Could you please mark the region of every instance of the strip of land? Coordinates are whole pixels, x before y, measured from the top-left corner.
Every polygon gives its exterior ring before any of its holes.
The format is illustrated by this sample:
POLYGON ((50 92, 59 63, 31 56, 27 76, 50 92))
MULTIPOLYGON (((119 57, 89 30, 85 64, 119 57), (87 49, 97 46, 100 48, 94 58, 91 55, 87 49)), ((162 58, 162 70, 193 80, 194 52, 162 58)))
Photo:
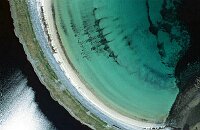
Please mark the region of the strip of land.
POLYGON ((61 105, 75 118, 85 124, 94 129, 101 130, 112 130, 113 128, 108 126, 105 122, 101 120, 92 114, 88 114, 88 110, 81 105, 71 94, 67 89, 62 90, 59 86, 63 86, 56 74, 54 70, 50 65, 47 58, 45 56, 40 45, 39 44, 38 40, 36 40, 36 34, 35 34, 33 29, 33 25, 31 22, 31 18, 30 13, 28 10, 28 6, 27 2, 31 2, 27 0, 11 0, 9 2, 10 4, 10 8, 12 17, 14 21, 15 33, 15 34, 19 39, 20 43, 22 43, 25 52, 27 56, 27 58, 31 63, 34 69, 42 84, 46 86, 50 93, 52 98, 57 101, 61 105))

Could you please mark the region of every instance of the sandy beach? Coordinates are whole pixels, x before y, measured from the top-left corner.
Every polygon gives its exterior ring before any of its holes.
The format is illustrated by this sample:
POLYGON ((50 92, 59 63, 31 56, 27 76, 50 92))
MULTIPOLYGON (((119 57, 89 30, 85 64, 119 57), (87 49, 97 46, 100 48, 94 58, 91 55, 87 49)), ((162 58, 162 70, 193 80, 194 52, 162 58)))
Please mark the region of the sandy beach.
MULTIPOLYGON (((101 113, 108 117, 108 119, 112 120, 120 124, 120 126, 124 126, 124 128, 139 129, 159 128, 164 128, 166 124, 159 124, 146 122, 139 119, 135 119, 127 117, 113 110, 107 106, 96 97, 86 86, 80 79, 68 61, 64 53, 59 40, 59 35, 58 37, 57 32, 53 18, 52 7, 52 1, 50 0, 37 0, 38 4, 39 2, 40 7, 37 7, 39 12, 42 6, 43 10, 43 14, 45 22, 45 26, 43 24, 43 28, 46 26, 46 27, 47 31, 43 33, 49 33, 45 36, 49 35, 50 39, 49 44, 53 49, 54 51, 53 55, 55 59, 64 73, 66 77, 66 81, 68 79, 73 86, 78 92, 89 104, 93 106, 101 113)), ((96 115, 100 117, 101 119, 101 115, 96 115)), ((84 101, 80 103, 84 104, 84 101)), ((110 121, 105 121, 108 122, 110 121)))

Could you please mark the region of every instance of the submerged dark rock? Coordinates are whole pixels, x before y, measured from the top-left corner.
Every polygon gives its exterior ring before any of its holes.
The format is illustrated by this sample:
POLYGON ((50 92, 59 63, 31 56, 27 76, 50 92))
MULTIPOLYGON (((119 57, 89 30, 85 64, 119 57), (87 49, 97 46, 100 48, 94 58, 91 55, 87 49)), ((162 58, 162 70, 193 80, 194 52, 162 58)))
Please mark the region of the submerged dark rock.
POLYGON ((167 122, 168 126, 175 128, 179 128, 182 129, 186 127, 188 124, 191 129, 194 125, 195 125, 200 122, 200 114, 196 113, 199 111, 197 111, 199 107, 200 103, 200 89, 199 78, 198 80, 192 83, 192 85, 188 86, 188 88, 184 91, 178 94, 177 98, 170 112, 170 114, 167 119, 167 122))

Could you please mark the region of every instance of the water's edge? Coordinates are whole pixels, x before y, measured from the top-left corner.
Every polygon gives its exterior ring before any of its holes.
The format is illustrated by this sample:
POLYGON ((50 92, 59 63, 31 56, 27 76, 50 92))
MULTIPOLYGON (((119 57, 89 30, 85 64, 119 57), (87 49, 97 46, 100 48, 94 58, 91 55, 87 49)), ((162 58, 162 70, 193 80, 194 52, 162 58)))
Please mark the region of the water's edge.
POLYGON ((54 89, 58 87, 52 87, 55 86, 60 86, 60 82, 54 82, 58 80, 52 69, 47 62, 46 59, 42 53, 40 53, 40 48, 35 38, 33 30, 30 22, 29 13, 28 15, 27 9, 26 0, 21 1, 17 0, 11 0, 9 1, 10 5, 11 15, 14 21, 14 25, 15 29, 14 31, 16 36, 18 37, 20 42, 23 46, 25 52, 27 56, 27 58, 32 65, 42 84, 44 84, 49 91, 51 96, 54 100, 58 101, 59 104, 65 107, 65 108, 71 115, 82 123, 89 126, 90 128, 95 129, 111 129, 113 128, 107 126, 105 122, 104 122, 98 118, 91 114, 88 114, 86 109, 82 107, 80 103, 74 98, 71 95, 67 90, 63 91, 58 89, 54 89), (61 95, 62 92, 62 97, 56 95, 61 95), (51 75, 47 74, 50 72, 51 75), (28 34, 25 32, 29 32, 28 34), (37 57, 34 55, 38 55, 37 57), (44 69, 41 71, 39 70, 44 69), (65 103, 65 105, 62 104, 65 103))

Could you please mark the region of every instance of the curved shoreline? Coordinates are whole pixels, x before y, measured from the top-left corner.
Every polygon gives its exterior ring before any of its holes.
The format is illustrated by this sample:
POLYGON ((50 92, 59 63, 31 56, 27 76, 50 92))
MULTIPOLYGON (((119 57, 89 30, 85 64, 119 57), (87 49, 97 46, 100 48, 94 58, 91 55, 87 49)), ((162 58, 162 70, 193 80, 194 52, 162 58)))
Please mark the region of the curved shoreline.
MULTIPOLYGON (((57 82, 61 82, 60 87, 61 91, 66 90, 66 86, 68 91, 69 90, 72 95, 80 102, 81 102, 84 107, 85 107, 97 116, 108 123, 110 125, 116 126, 123 129, 133 129, 154 128, 163 128, 166 126, 163 124, 147 123, 142 121, 138 121, 133 119, 131 120, 120 121, 119 119, 112 119, 112 116, 117 116, 112 114, 114 113, 104 113, 95 106, 92 103, 91 99, 86 99, 81 95, 80 91, 81 86, 75 86, 78 85, 77 82, 74 82, 74 77, 69 77, 72 75, 69 73, 75 73, 73 69, 70 71, 63 71, 59 65, 58 64, 55 57, 56 57, 54 52, 54 57, 52 54, 51 45, 49 44, 47 36, 45 36, 44 28, 41 26, 42 24, 40 12, 41 11, 40 9, 41 5, 45 8, 49 9, 51 4, 51 1, 45 1, 45 4, 43 3, 40 4, 30 0, 27 3, 32 23, 32 27, 34 30, 36 37, 39 42, 38 43, 43 52, 46 59, 58 77, 61 81, 57 81, 57 82), (66 81, 66 75, 64 74, 70 75, 67 79, 66 81), (110 117, 106 114, 111 114, 111 116, 110 117), (128 121, 128 125, 126 121, 128 121)), ((80 121, 82 120, 80 119, 73 114, 69 108, 68 110, 66 105, 57 99, 56 99, 56 95, 52 96, 56 100, 69 111, 74 117, 80 121)), ((30 58, 29 59, 34 66, 38 66, 37 65, 37 61, 35 61, 30 58)), ((39 77, 44 83, 43 79, 42 74, 43 73, 37 72, 37 74, 40 73, 39 77)), ((63 58, 62 55, 59 57, 58 55, 57 61, 61 60, 59 58, 63 58)), ((81 89, 82 93, 84 91, 88 91, 89 93, 91 92, 86 89, 82 90, 81 89)), ((60 45, 55 43, 54 47, 58 47, 60 45)), ((48 20, 46 22, 52 23, 52 21, 48 20)), ((45 16, 49 13, 44 13, 45 16)), ((86 124, 84 121, 81 123, 86 124)), ((91 126, 89 127, 93 128, 95 127, 91 126)), ((67 66, 71 67, 69 64, 67 66)), ((34 67, 36 71, 38 70, 34 67)), ((53 90, 49 90, 50 92, 53 90)), ((64 61, 63 64, 65 63, 66 64, 64 61)), ((63 51, 58 51, 61 52, 63 51)), ((62 61, 61 64, 62 66, 62 61)), ((121 117, 116 117, 119 118, 121 117)))
MULTIPOLYGON (((79 78, 68 61, 65 57, 64 53, 57 37, 60 37, 54 32, 58 32, 57 31, 54 26, 55 25, 53 21, 52 15, 51 2, 47 2, 43 0, 41 0, 41 5, 43 9, 43 13, 45 21, 46 24, 47 22, 48 29, 47 27, 47 32, 49 32, 48 37, 52 38, 53 43, 52 41, 50 44, 56 51, 54 53, 55 60, 58 62, 61 68, 61 69, 65 74, 65 75, 73 86, 78 92, 82 96, 84 97, 87 102, 91 103, 92 107, 93 105, 102 113, 106 113, 104 114, 112 119, 110 120, 116 120, 118 123, 114 125, 118 126, 116 125, 120 122, 121 122, 122 125, 127 126, 131 126, 128 128, 134 128, 134 127, 138 129, 139 128, 159 128, 164 127, 164 124, 149 123, 144 121, 140 121, 126 117, 117 112, 114 111, 109 108, 105 105, 91 93, 79 78)), ((100 116, 102 115, 98 115, 96 116, 100 116)), ((84 103, 83 104, 85 107, 84 103)))
POLYGON ((48 89, 52 98, 56 101, 68 111, 74 118, 78 120, 82 123, 86 125, 87 124, 90 128, 97 129, 103 129, 110 130, 111 128, 106 126, 106 123, 97 118, 92 115, 87 114, 88 110, 85 109, 76 99, 72 97, 68 90, 61 90, 56 86, 62 86, 62 85, 55 74, 53 70, 53 68, 51 68, 44 55, 41 51, 41 48, 38 43, 36 39, 35 33, 33 29, 32 25, 30 21, 30 15, 28 11, 27 0, 10 0, 9 2, 10 6, 11 16, 13 19, 14 29, 15 35, 19 38, 19 42, 22 44, 28 60, 31 63, 34 70, 42 84, 46 86, 46 89, 48 89), (78 113, 79 115, 76 114, 78 113))

